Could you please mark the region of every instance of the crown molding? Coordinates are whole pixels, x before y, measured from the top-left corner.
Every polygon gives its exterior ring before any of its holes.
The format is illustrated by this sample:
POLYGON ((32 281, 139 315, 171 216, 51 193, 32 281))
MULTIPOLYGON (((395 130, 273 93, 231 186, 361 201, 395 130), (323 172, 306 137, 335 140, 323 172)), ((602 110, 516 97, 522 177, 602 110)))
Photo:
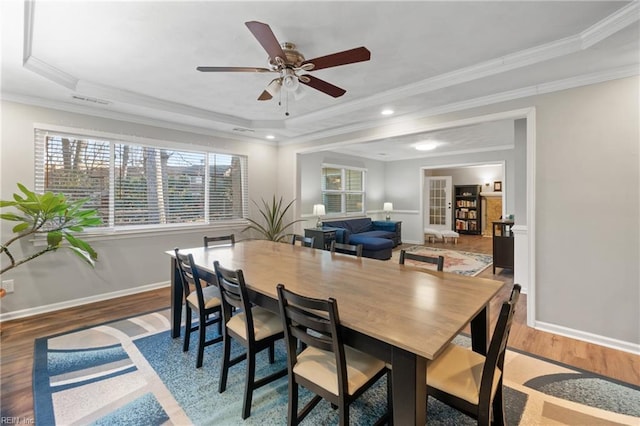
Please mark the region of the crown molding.
MULTIPOLYGON (((640 75, 640 65, 631 65, 601 72, 587 74, 579 76, 507 91, 449 104, 404 115, 385 122, 384 127, 398 127, 398 125, 404 124, 405 133, 414 133, 425 130, 408 130, 413 126, 412 122, 447 113, 456 112, 522 98, 608 81, 623 78, 640 75)), ((324 131, 316 132, 281 142, 281 146, 308 142, 381 127, 380 121, 370 121, 339 127, 324 131)))
POLYGON ((77 86, 77 92, 82 94, 100 98, 106 98, 115 102, 120 102, 174 113, 212 121, 216 121, 224 123, 228 125, 246 127, 251 126, 251 121, 230 115, 217 113, 203 109, 189 106, 145 95, 132 91, 121 89, 84 80, 79 80, 77 86))
POLYGON ((0 100, 13 102, 38 107, 85 115, 101 118, 122 121, 130 123, 143 125, 214 137, 222 139, 233 140, 249 143, 254 143, 275 146, 277 142, 243 136, 234 133, 230 133, 209 128, 182 124, 166 120, 161 120, 127 113, 123 113, 107 110, 97 107, 54 101, 47 99, 26 96, 9 93, 0 93, 0 100))
POLYGON ((501 73, 576 52, 590 47, 609 36, 638 20, 639 3, 634 1, 587 29, 578 34, 498 58, 426 79, 422 81, 318 111, 285 120, 274 120, 254 121, 156 98, 79 79, 64 71, 56 68, 33 56, 33 36, 35 12, 35 0, 25 2, 25 14, 23 63, 26 68, 66 88, 77 91, 81 94, 130 104, 152 109, 160 109, 164 111, 247 128, 278 129, 293 128, 300 124, 330 118, 377 104, 383 104, 407 97, 425 93, 501 73))
MULTIPOLYGON (((506 145, 498 145, 489 147, 459 150, 450 151, 438 153, 419 154, 419 151, 413 152, 409 155, 396 157, 387 159, 378 157, 374 154, 360 153, 349 154, 355 156, 369 159, 384 162, 389 162, 411 160, 421 158, 426 158, 447 157, 468 154, 473 154, 498 151, 511 150, 515 148, 515 144, 508 144, 506 145)), ((326 150, 331 151, 331 149, 325 149, 326 150)))
POLYGON ((379 93, 373 96, 363 98, 300 116, 288 119, 287 124, 303 123, 309 121, 315 121, 358 110, 373 105, 383 105, 406 97, 429 92, 498 74, 585 50, 640 19, 640 5, 639 1, 634 1, 580 33, 501 57, 486 61, 426 79, 409 85, 379 93))
MULTIPOLYGON (((282 130, 280 137, 291 137, 290 141, 281 141, 282 145, 305 142, 352 132, 379 127, 379 121, 370 121, 307 134, 300 137, 291 136, 292 129, 302 124, 330 118, 376 105, 395 101, 406 97, 419 95, 538 63, 587 49, 640 19, 640 2, 635 0, 578 34, 498 58, 456 70, 371 96, 285 120, 251 120, 160 99, 133 92, 79 79, 68 73, 50 65, 33 55, 33 37, 36 0, 25 1, 23 61, 24 67, 51 81, 81 94, 154 110, 201 119, 212 123, 212 127, 202 127, 181 124, 170 120, 162 120, 86 107, 81 110, 67 103, 22 98, 16 102, 36 104, 46 103, 48 107, 185 131, 261 143, 270 143, 257 138, 245 138, 213 128, 214 123, 229 126, 267 130, 282 130)), ((433 108, 406 115, 402 121, 427 117, 539 94, 638 74, 638 67, 634 65, 633 70, 615 70, 517 89, 433 108)))
MULTIPOLYGON (((375 140, 425 132, 455 128, 493 121, 508 120, 514 120, 527 117, 530 114, 533 107, 524 108, 481 115, 475 115, 469 118, 460 119, 443 123, 431 123, 425 124, 418 121, 409 122, 409 125, 398 121, 394 127, 383 126, 384 132, 375 140)), ((312 146, 295 150, 300 154, 322 151, 338 149, 345 145, 361 142, 371 141, 372 137, 366 136, 361 136, 353 137, 337 142, 328 143, 321 146, 312 146)))
POLYGON ((621 30, 640 19, 640 1, 634 0, 609 16, 593 25, 581 33, 582 45, 582 49, 588 48, 598 43, 613 34, 621 30))
POLYGON ((426 93, 502 73, 576 52, 580 50, 581 42, 580 36, 576 35, 494 59, 486 61, 439 75, 414 83, 379 93, 375 95, 334 106, 293 118, 287 119, 287 125, 301 124, 308 121, 316 121, 329 118, 375 105, 384 105, 408 97, 426 93))
POLYGON ((79 80, 73 76, 31 55, 24 60, 23 67, 49 80, 71 90, 76 90, 79 80))

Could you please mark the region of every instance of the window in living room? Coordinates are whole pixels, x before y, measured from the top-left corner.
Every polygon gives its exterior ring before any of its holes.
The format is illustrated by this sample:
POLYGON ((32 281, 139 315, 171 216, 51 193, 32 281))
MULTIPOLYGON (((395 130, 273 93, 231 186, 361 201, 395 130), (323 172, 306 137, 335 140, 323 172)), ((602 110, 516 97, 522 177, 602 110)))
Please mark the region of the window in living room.
POLYGON ((36 192, 50 191, 64 194, 72 200, 89 199, 85 207, 98 209, 105 227, 120 231, 137 227, 159 227, 181 224, 203 224, 245 218, 247 214, 247 159, 242 156, 202 151, 191 151, 112 140, 76 134, 70 134, 37 129, 36 134, 36 192))
POLYGON ((331 215, 355 213, 364 213, 365 189, 364 191, 365 170, 361 169, 327 165, 323 165, 322 172, 322 182, 321 187, 323 204, 325 205, 327 215, 331 215))

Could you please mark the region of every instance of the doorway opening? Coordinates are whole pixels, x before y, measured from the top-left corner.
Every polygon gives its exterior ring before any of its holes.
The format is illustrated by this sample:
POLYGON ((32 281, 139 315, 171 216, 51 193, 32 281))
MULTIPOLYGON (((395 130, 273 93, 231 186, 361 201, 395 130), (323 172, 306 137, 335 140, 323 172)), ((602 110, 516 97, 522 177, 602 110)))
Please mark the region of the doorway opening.
POLYGON ((422 212, 424 229, 434 229, 440 231, 451 230, 461 233, 471 233, 488 237, 492 235, 492 223, 506 216, 506 206, 502 184, 504 180, 504 162, 492 162, 477 164, 465 164, 422 168, 423 182, 423 204, 422 212), (461 186, 476 188, 477 202, 474 196, 467 202, 474 207, 456 206, 455 188, 461 186), (468 227, 462 226, 467 222, 473 222, 473 232, 469 231, 468 227))

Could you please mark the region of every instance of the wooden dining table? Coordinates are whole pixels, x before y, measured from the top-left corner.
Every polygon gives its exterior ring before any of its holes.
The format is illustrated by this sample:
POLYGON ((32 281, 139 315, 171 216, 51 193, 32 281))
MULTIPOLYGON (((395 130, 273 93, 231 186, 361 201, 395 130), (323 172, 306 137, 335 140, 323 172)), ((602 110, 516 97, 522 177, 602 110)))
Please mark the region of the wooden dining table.
MULTIPOLYGON (((470 323, 473 350, 482 353, 486 352, 489 330, 489 303, 502 287, 503 283, 495 280, 463 276, 450 273, 429 273, 413 266, 337 253, 294 245, 261 240, 248 240, 224 246, 181 249, 180 253, 191 253, 201 277, 215 284, 213 263, 216 259, 225 268, 243 270, 252 302, 278 313, 276 284, 281 283, 289 290, 312 297, 325 299, 331 297, 337 300, 342 329, 346 344, 373 355, 392 366, 393 419, 396 425, 424 425, 426 421, 426 363, 433 359, 470 323)), ((171 258, 171 285, 172 338, 180 337, 183 290, 173 251, 167 251, 171 258)))

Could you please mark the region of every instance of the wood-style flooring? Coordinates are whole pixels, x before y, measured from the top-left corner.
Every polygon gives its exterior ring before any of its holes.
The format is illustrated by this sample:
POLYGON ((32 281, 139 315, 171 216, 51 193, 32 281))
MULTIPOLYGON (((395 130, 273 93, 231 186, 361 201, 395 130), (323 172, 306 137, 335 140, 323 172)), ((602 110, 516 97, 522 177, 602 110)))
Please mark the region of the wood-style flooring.
MULTIPOLYGON (((32 422, 33 416, 32 379, 34 339, 60 333, 170 306, 170 290, 165 288, 152 291, 21 319, 3 322, 0 327, 0 417, 17 419, 27 424, 32 422)), ((576 367, 640 386, 640 357, 635 355, 556 335, 535 330, 526 326, 526 295, 521 295, 508 346, 576 367)), ((457 245, 451 244, 435 243, 436 247, 491 254, 491 239, 479 236, 461 236, 457 245)), ((497 269, 497 275, 492 275, 492 268, 488 268, 479 276, 501 280, 508 284, 492 303, 491 312, 495 314, 501 301, 507 298, 513 281, 512 271, 497 269)))

